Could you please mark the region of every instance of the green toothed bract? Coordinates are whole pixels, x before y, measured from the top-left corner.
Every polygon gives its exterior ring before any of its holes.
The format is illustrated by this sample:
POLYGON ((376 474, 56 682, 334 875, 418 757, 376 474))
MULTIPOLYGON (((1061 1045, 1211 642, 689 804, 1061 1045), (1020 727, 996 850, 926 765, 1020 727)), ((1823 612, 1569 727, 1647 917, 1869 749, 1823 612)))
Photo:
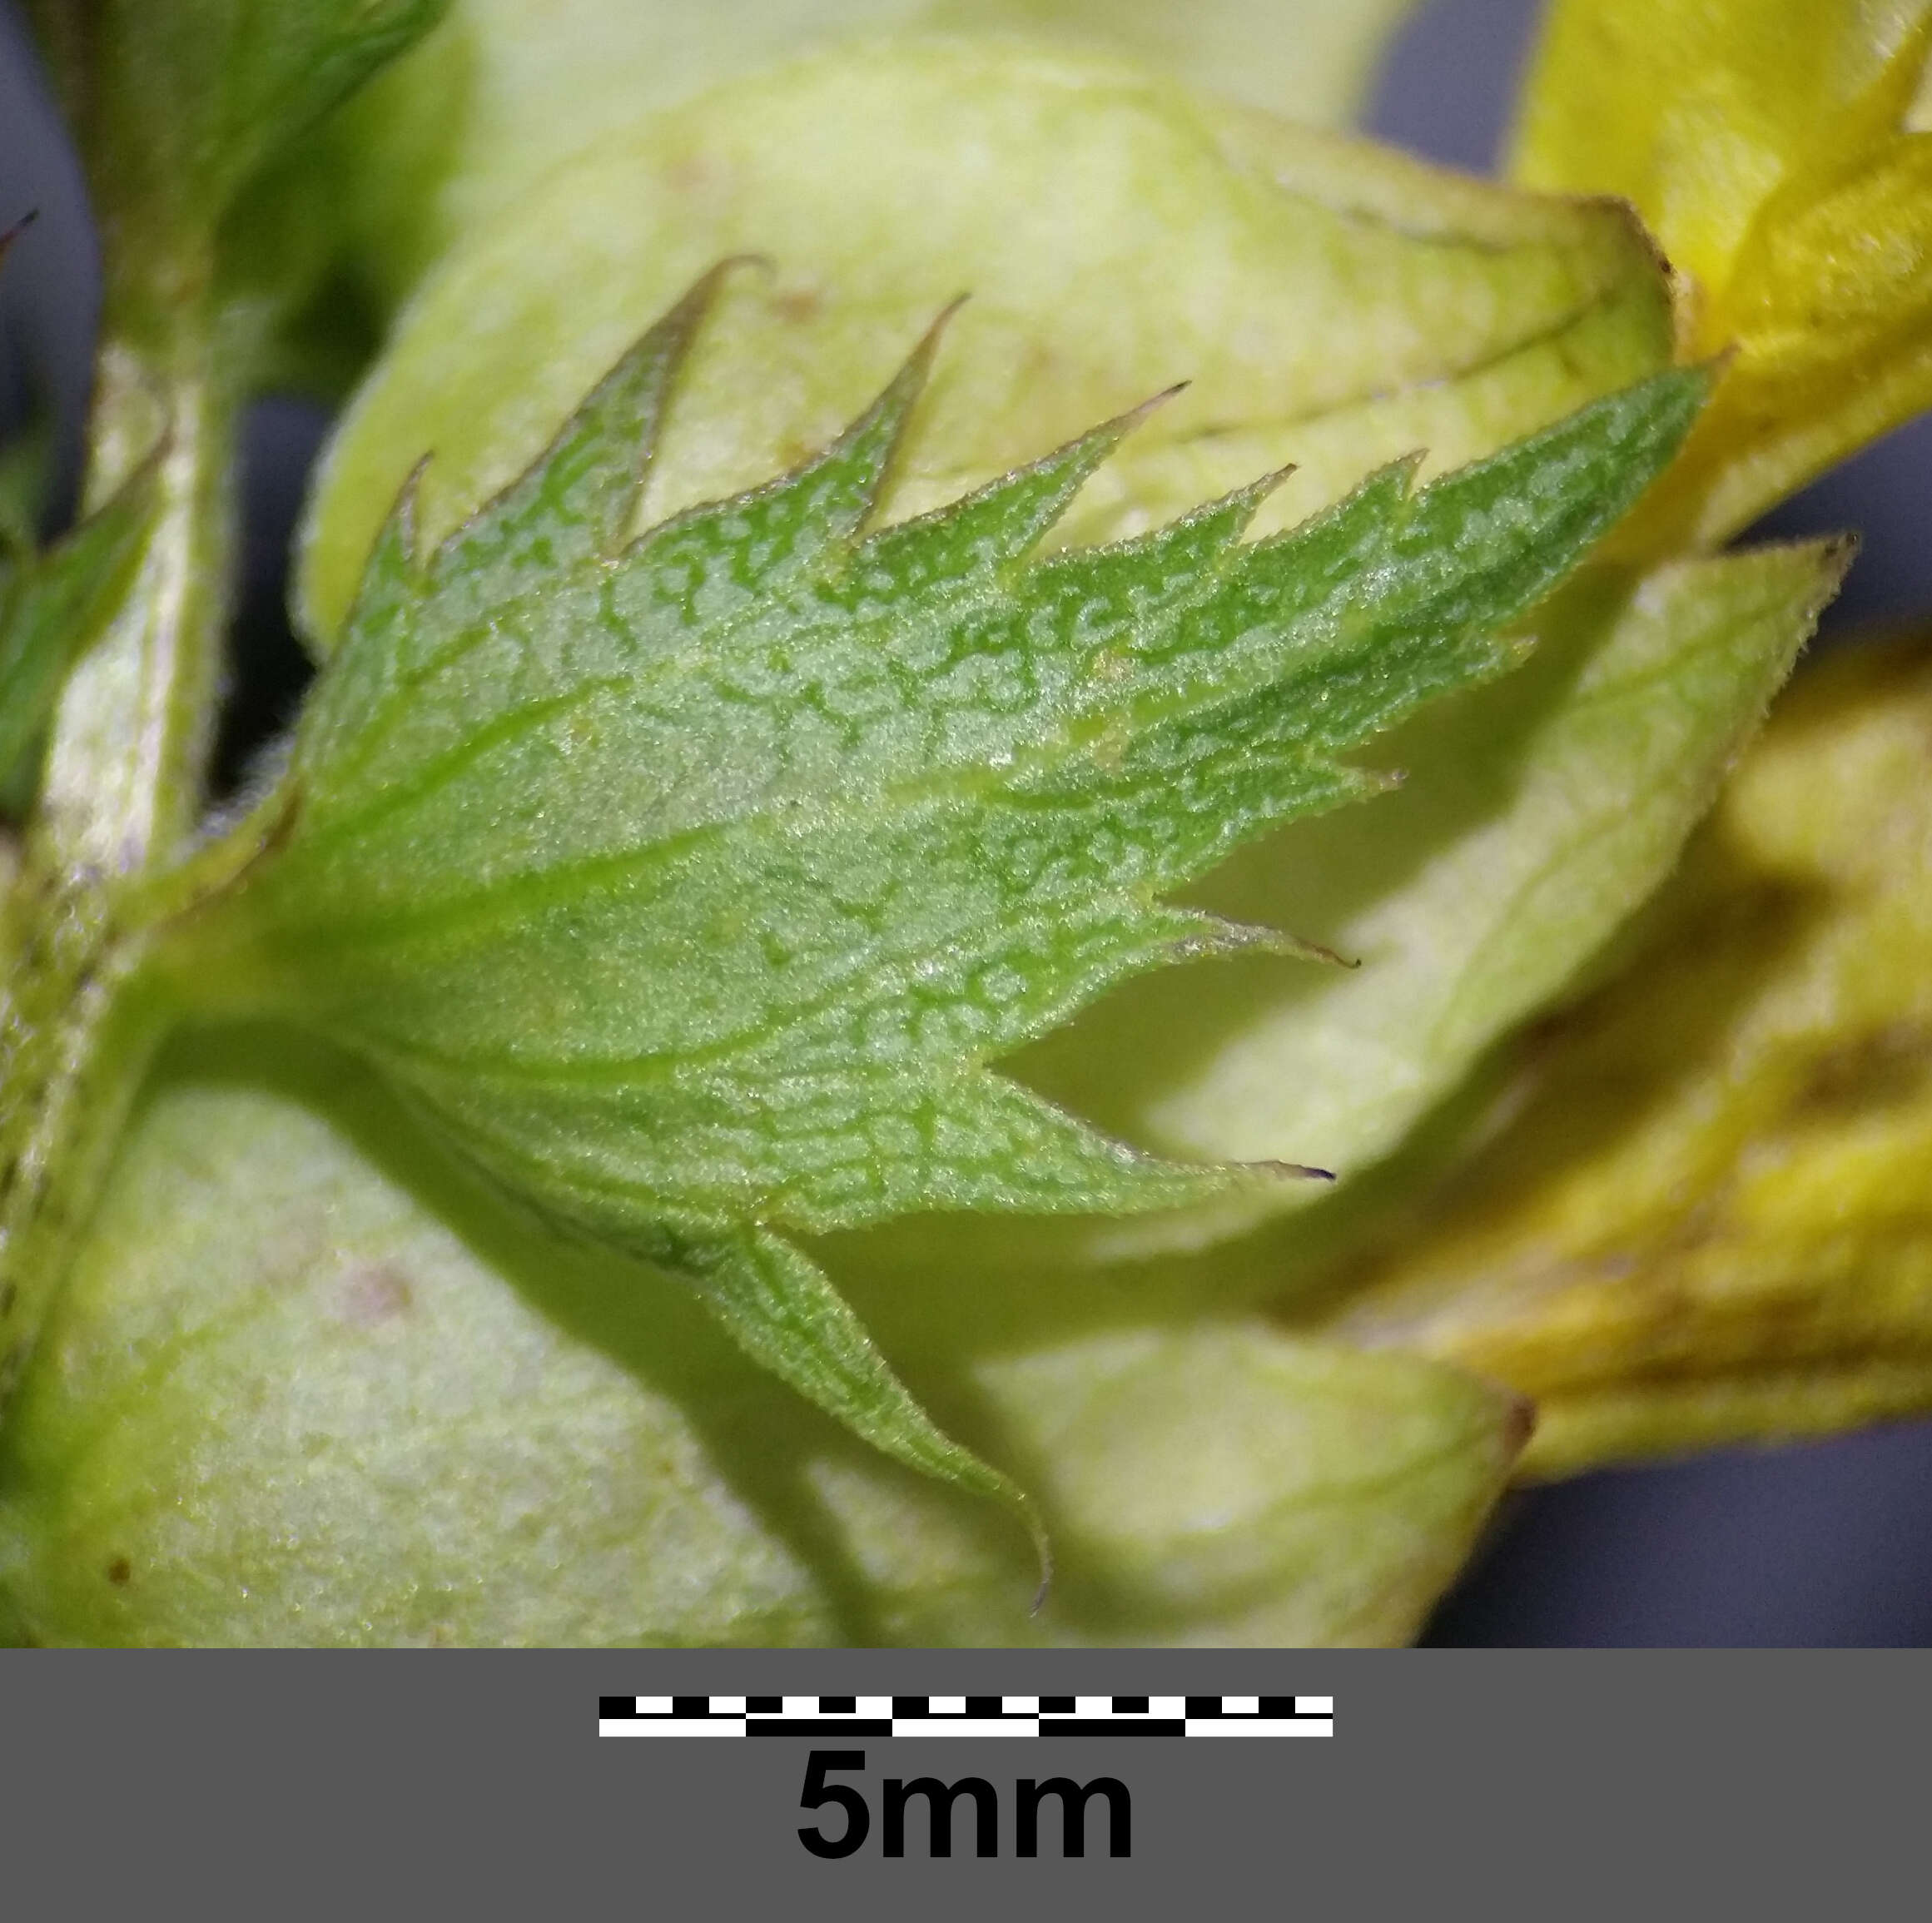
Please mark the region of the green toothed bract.
POLYGON ((1011 1487, 935 1429, 795 1237, 931 1209, 1116 1214, 1170 1207, 1307 1170, 1176 1165, 1126 1148, 1034 1096, 990 1065, 1126 977, 1203 953, 1289 941, 1163 900, 1253 835, 1382 786, 1341 758, 1430 698, 1504 672, 1522 652, 1507 625, 1563 576, 1671 456, 1706 391, 1697 370, 1666 372, 1422 490, 1400 463, 1288 534, 1241 540, 1269 480, 1134 540, 1040 558, 1036 549, 1140 414, 1124 416, 927 517, 876 529, 873 509, 938 345, 936 328, 875 403, 827 450, 770 484, 632 534, 649 460, 714 273, 618 362, 529 472, 430 554, 418 553, 407 489, 371 554, 359 599, 295 738, 285 773, 237 844, 271 848, 170 942, 174 979, 203 1004, 292 1016, 369 1059, 498 1182, 550 1220, 681 1275, 752 1355, 880 1447, 926 1471, 990 1491, 1011 1487))

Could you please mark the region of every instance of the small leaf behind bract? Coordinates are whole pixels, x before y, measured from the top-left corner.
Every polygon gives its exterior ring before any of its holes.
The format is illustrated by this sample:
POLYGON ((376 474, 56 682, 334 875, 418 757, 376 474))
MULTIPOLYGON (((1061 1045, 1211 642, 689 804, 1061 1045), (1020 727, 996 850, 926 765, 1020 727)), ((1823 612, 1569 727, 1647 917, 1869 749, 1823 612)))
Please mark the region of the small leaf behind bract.
POLYGON ((0 791, 17 787, 22 763, 51 715, 66 669, 93 639, 118 604, 131 569, 139 556, 156 505, 155 461, 150 460, 88 519, 42 554, 20 554, 12 559, 0 592, 0 791))
MULTIPOLYGON (((39 545, 41 524, 48 495, 54 451, 51 416, 42 414, 30 420, 25 429, 12 435, 0 450, 0 559, 30 555, 39 545)), ((3 258, 7 236, 0 236, 0 258, 3 258)))
POLYGON ((754 1354, 882 1445, 923 1467, 961 1473, 823 1279, 783 1238, 934 1208, 1115 1214, 1173 1205, 1269 1179, 1270 1170, 1166 1164, 1112 1142, 988 1066, 1123 977, 1253 937, 1157 898, 1266 828, 1371 790, 1339 757, 1437 694, 1497 675, 1519 653, 1497 630, 1557 582, 1671 458, 1705 391, 1696 370, 1663 374, 1416 493, 1409 465, 1386 470, 1297 530, 1246 544, 1239 538, 1264 486, 1113 547, 1033 559, 1031 551, 1131 420, 1115 422, 921 520, 864 531, 931 356, 933 338, 838 442, 779 481, 678 516, 625 545, 632 499, 706 291, 702 286, 619 363, 528 474, 425 558, 415 554, 407 494, 372 557, 362 596, 303 720, 277 808, 292 812, 277 852, 188 937, 181 981, 216 1006, 247 999, 315 1026, 377 1064, 502 1181, 547 1214, 684 1275, 754 1354))
POLYGON ((213 229, 241 186, 380 65, 424 32, 445 9, 449 0, 101 0, 82 7, 62 0, 27 0, 27 10, 86 157, 97 206, 112 236, 110 250, 180 246, 213 229))

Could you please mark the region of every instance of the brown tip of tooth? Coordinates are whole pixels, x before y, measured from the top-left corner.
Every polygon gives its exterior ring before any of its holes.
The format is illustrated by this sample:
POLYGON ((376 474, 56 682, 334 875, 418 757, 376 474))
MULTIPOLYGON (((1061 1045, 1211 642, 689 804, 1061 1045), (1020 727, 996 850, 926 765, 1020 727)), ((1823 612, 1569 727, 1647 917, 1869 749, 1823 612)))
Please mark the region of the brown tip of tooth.
POLYGON ((1505 1414, 1502 1434, 1503 1447, 1511 1463, 1519 1458, 1532 1438, 1537 1425, 1537 1404, 1528 1396, 1518 1393, 1512 1394, 1505 1414))
POLYGON ((1192 383, 1187 380, 1181 380, 1150 395, 1106 425, 1123 435, 1136 428, 1159 410, 1186 391, 1192 383))
POLYGON ((1249 1165, 1257 1170, 1283 1179, 1305 1180, 1334 1182, 1337 1178, 1334 1171, 1313 1165, 1297 1164, 1283 1160, 1269 1160, 1249 1165))
POLYGON ((1325 944, 1293 936, 1287 938, 1293 945, 1295 952, 1307 958, 1351 971, 1361 967, 1360 957, 1350 958, 1325 944))
POLYGON ((933 359, 942 340, 953 320, 971 298, 970 292, 961 291, 938 311, 916 345, 907 363, 907 370, 916 371, 921 379, 927 364, 933 359))

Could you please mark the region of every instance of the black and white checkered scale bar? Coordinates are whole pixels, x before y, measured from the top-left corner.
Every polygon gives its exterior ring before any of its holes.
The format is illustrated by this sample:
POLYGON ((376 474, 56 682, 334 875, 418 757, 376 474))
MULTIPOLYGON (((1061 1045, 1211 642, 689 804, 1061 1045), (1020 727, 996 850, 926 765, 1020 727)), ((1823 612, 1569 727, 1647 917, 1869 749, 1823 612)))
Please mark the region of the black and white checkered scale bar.
POLYGON ((714 1696, 602 1697, 600 1703, 600 1737, 767 1737, 818 1739, 905 1737, 1032 1738, 1118 1737, 1332 1737, 1334 1731, 1334 1698, 1324 1696, 714 1696))

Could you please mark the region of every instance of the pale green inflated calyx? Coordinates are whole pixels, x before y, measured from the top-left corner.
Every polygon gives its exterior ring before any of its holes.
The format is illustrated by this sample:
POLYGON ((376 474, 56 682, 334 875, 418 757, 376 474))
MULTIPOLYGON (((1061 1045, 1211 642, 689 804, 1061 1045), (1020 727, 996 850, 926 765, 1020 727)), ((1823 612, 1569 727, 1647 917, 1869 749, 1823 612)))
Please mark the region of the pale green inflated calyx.
POLYGON ((937 330, 839 440, 777 481, 630 534, 660 426, 694 332, 727 266, 708 276, 611 370, 527 474, 433 549, 419 548, 407 490, 371 556, 360 598, 306 711, 284 778, 240 838, 273 850, 176 942, 181 986, 217 1010, 246 1006, 305 1022, 361 1054, 433 1115, 473 1160, 552 1220, 681 1275, 751 1354, 880 1446, 928 1471, 995 1489, 1001 1481, 936 1433, 886 1367, 831 1282, 790 1239, 931 1209, 1115 1215, 1174 1206, 1308 1170, 1164 1162, 1113 1141, 995 1071, 992 1060, 1050 1029, 1111 983, 1180 960, 1288 940, 1160 901, 1268 827, 1377 791, 1340 757, 1434 696, 1501 673, 1521 655, 1505 624, 1557 583, 1670 459, 1705 391, 1696 370, 1662 374, 1426 489, 1399 463, 1292 533, 1241 539, 1272 477, 1130 541, 1040 558, 1035 549, 1137 417, 1118 419, 930 515, 876 529, 877 499, 938 347, 937 330))
POLYGON ((130 1132, 111 1192, 0 1443, 0 1622, 43 1644, 388 1646, 1320 1644, 1406 1641, 1479 1531, 1523 1437, 1521 1407, 1486 1384, 1418 1359, 1289 1341, 1254 1319, 1085 1334, 918 1376, 920 1389, 1016 1468, 1041 1503, 1059 1566, 1049 1605, 1028 1614, 1038 1578, 1022 1540, 989 1505, 890 1462, 742 1360, 683 1290, 603 1250, 569 1247, 456 1172, 405 1111, 355 1064, 279 1030, 174 1049, 130 1132))
POLYGON ((534 181, 593 143, 733 76, 862 35, 911 27, 1033 37, 1136 54, 1161 72, 1313 125, 1343 125, 1362 97, 1383 44, 1413 7, 1409 0, 457 0, 439 32, 382 77, 332 135, 333 174, 359 242, 358 265, 384 298, 397 300, 439 255, 508 206, 534 181))

